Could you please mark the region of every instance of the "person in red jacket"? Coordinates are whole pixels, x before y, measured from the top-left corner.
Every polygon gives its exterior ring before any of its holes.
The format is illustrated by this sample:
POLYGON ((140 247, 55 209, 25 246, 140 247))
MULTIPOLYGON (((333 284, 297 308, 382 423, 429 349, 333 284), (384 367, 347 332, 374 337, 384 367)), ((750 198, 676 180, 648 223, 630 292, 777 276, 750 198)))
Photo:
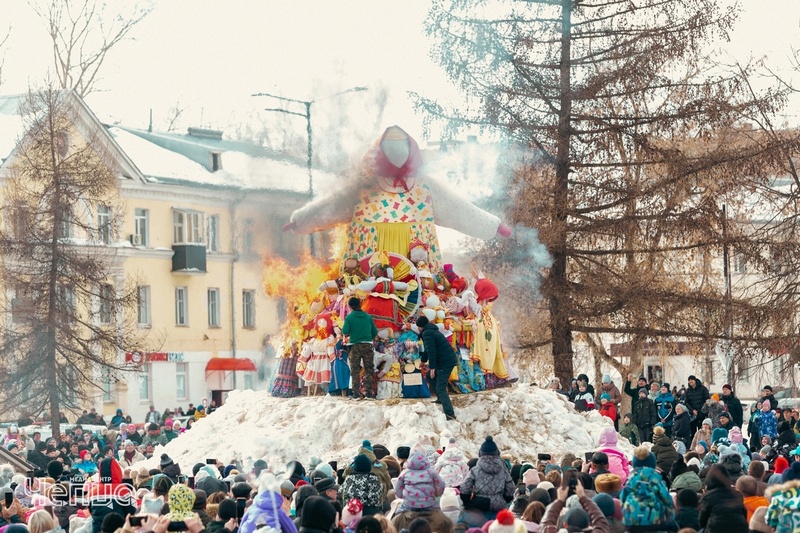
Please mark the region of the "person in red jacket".
POLYGON ((617 410, 616 405, 612 402, 609 393, 603 393, 600 397, 601 405, 599 409, 600 414, 608 418, 614 423, 617 419, 617 410))

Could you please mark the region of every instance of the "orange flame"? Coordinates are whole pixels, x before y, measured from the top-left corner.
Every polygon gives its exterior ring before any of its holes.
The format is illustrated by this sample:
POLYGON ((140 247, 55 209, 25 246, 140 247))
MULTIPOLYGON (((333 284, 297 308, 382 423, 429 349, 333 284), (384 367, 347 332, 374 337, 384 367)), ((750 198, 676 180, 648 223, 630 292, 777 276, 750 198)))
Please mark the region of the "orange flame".
POLYGON ((339 262, 346 240, 346 227, 340 226, 332 231, 329 257, 336 258, 336 260, 318 258, 305 253, 298 265, 294 266, 281 257, 265 257, 263 261, 263 289, 269 298, 282 298, 289 304, 286 322, 282 325, 280 336, 286 349, 292 341, 302 342, 308 334, 303 327, 330 303, 329 296, 319 290, 322 283, 339 277, 340 266, 339 262))

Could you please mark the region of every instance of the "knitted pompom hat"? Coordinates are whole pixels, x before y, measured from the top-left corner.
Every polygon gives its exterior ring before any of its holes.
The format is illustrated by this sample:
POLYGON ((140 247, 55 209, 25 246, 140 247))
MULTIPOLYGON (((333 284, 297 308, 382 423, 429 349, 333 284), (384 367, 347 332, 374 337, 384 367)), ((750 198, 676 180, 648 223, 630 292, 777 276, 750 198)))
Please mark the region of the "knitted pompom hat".
POLYGON ((632 466, 635 468, 647 467, 656 468, 656 460, 655 455, 651 452, 644 446, 640 446, 634 450, 634 456, 632 460, 632 466))

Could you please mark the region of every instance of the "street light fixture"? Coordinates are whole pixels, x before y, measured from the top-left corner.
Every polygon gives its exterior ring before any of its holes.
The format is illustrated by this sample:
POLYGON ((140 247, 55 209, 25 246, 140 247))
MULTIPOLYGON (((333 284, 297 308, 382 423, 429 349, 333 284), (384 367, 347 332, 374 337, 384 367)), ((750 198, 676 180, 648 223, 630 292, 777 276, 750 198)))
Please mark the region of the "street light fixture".
MULTIPOLYGON (((313 100, 303 100, 290 98, 263 92, 250 95, 253 96, 265 96, 292 103, 302 104, 306 110, 303 113, 280 108, 265 108, 265 111, 278 112, 296 116, 304 117, 306 120, 307 144, 308 197, 313 198, 313 169, 312 165, 313 151, 312 137, 311 116, 311 106, 316 102, 349 93, 366 91, 369 87, 361 86, 357 86, 323 97, 313 100)), ((309 241, 311 255, 315 254, 314 245, 314 239, 312 234, 309 241)))
POLYGON ((307 144, 307 166, 309 182, 308 189, 309 196, 313 196, 313 179, 312 162, 313 150, 312 139, 311 116, 311 106, 318 101, 331 98, 349 93, 366 91, 368 88, 364 86, 358 86, 323 97, 313 100, 302 100, 285 97, 267 93, 256 93, 251 96, 265 96, 293 103, 301 104, 305 107, 305 112, 300 112, 279 108, 266 108, 265 111, 278 112, 303 117, 306 119, 307 144))

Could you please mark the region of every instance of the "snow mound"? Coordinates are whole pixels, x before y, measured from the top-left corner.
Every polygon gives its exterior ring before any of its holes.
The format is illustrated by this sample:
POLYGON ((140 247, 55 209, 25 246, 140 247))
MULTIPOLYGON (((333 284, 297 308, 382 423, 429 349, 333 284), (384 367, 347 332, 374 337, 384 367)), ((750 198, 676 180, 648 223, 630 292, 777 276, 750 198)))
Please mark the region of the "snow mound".
MULTIPOLYGON (((487 435, 492 435, 501 452, 510 455, 516 460, 535 460, 538 453, 553 453, 556 459, 568 451, 582 457, 584 452, 596 449, 600 432, 613 424, 598 413, 578 414, 564 398, 551 391, 525 385, 451 397, 459 420, 447 421, 439 406, 426 399, 413 400, 357 401, 336 397, 301 397, 289 399, 275 398, 265 391, 231 391, 225 404, 210 415, 196 422, 191 429, 164 447, 157 448, 152 459, 143 464, 157 469, 161 453, 167 453, 187 474, 195 463, 205 463, 206 458, 215 458, 226 463, 239 459, 247 468, 257 459, 264 459, 277 470, 293 459, 306 464, 311 455, 345 464, 350 462, 365 439, 385 445, 393 454, 398 446, 413 446, 420 435, 429 435, 440 448, 453 436, 469 458, 477 456, 479 447, 487 435)), ((621 438, 620 445, 627 453, 633 449, 621 438)))

